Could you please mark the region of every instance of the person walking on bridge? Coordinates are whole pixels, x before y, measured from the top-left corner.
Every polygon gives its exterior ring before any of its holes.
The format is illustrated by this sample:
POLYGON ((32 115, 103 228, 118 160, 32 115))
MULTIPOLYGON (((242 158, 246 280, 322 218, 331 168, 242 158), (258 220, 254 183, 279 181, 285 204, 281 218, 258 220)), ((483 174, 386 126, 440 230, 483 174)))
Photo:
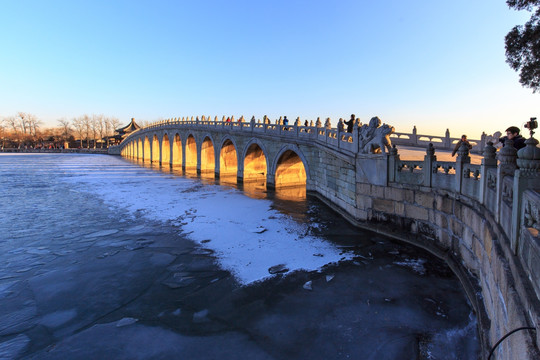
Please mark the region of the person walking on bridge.
POLYGON ((455 147, 451 155, 452 157, 455 156, 455 155, 461 146, 463 144, 464 144, 468 147, 469 151, 472 147, 472 146, 467 139, 467 137, 466 135, 462 135, 461 139, 457 142, 455 147))
POLYGON ((355 114, 351 114, 351 116, 350 120, 344 122, 347 126, 347 133, 352 133, 355 121, 355 114))

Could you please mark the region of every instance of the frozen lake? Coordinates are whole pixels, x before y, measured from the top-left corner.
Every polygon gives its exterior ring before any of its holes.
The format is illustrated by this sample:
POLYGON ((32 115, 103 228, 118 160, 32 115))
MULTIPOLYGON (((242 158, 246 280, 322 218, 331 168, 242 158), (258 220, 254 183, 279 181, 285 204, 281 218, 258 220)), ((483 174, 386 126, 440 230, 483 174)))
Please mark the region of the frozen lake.
POLYGON ((479 352, 475 318, 459 282, 443 262, 424 251, 351 226, 322 203, 299 190, 288 192, 265 192, 259 183, 238 187, 157 168, 144 167, 121 158, 101 155, 41 154, 0 154, 0 359, 24 358, 33 359, 176 359, 434 359, 477 358, 479 352))

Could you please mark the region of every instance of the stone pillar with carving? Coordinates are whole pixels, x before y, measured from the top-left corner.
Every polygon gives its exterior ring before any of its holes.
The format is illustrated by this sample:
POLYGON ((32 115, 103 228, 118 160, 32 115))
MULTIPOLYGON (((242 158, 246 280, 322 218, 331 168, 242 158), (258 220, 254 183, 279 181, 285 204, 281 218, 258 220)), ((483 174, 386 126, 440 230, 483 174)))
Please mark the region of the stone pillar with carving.
POLYGON ((480 202, 485 205, 486 203, 486 197, 487 191, 489 187, 495 188, 495 178, 491 177, 489 169, 495 168, 497 167, 496 150, 498 150, 494 147, 492 142, 488 142, 484 149, 483 158, 481 164, 480 190, 479 199, 480 202))
POLYGON ((522 225, 523 193, 528 189, 540 189, 540 150, 537 146, 539 142, 532 136, 525 141, 526 146, 517 152, 517 169, 514 174, 513 195, 512 218, 512 230, 511 243, 514 253, 517 254, 520 245, 519 238, 522 225))
POLYGON ((445 140, 444 138, 443 144, 445 148, 451 150, 451 145, 450 134, 449 129, 446 129, 445 136, 445 140))
POLYGON ((399 164, 400 158, 398 151, 395 144, 393 144, 391 149, 389 150, 388 161, 388 182, 395 182, 396 178, 397 168, 399 164))
POLYGON ((319 116, 316 121, 316 127, 318 128, 322 127, 322 124, 319 116))
POLYGON ((471 159, 469 155, 469 147, 464 143, 462 143, 457 152, 458 155, 456 161, 456 166, 455 168, 456 174, 455 191, 459 193, 461 192, 464 175, 465 166, 471 162, 471 159))
POLYGON ((331 130, 331 122, 330 118, 327 118, 325 122, 325 128, 329 130, 330 128, 331 130))
POLYGON ((499 151, 497 155, 497 159, 500 163, 497 169, 497 181, 496 192, 497 194, 495 214, 496 221, 500 220, 500 211, 504 189, 504 177, 509 175, 512 176, 517 168, 517 150, 514 148, 512 140, 506 140, 503 148, 499 151))
POLYGON ((436 162, 435 149, 432 143, 429 144, 426 150, 426 154, 424 157, 423 173, 424 173, 423 185, 427 187, 432 187, 432 179, 434 171, 434 163, 436 162))
POLYGON ((338 122, 337 127, 338 132, 344 132, 344 123, 342 118, 340 118, 338 122))

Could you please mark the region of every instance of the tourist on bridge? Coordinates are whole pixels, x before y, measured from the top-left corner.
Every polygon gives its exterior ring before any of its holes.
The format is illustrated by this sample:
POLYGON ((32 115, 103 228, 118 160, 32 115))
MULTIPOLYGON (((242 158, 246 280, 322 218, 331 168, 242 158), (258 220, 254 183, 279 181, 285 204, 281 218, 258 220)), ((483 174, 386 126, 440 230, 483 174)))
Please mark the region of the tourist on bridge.
POLYGON ((455 147, 451 155, 451 156, 455 156, 455 155, 461 146, 463 144, 464 144, 468 147, 469 151, 472 147, 472 146, 467 139, 467 137, 466 135, 462 135, 461 139, 457 142, 455 147))
POLYGON ((525 138, 522 137, 519 133, 520 133, 520 129, 518 127, 512 126, 507 129, 506 130, 506 136, 500 138, 499 141, 501 143, 505 146, 505 141, 508 140, 512 140, 513 142, 513 147, 517 149, 518 150, 526 146, 525 143, 525 138))
POLYGON ((350 120, 344 122, 347 126, 347 133, 352 133, 355 121, 355 114, 351 114, 351 116, 350 120))

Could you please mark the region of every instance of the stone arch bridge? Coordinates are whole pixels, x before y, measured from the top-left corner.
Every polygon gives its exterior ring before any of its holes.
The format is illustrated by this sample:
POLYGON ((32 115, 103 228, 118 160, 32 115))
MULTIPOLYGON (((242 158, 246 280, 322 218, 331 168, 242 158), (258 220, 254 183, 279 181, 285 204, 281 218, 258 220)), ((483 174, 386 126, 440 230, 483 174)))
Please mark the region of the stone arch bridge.
MULTIPOLYGON (((109 148, 109 153, 172 167, 180 166, 187 171, 208 172, 220 177, 231 176, 243 182, 261 178, 271 187, 302 185, 353 223, 379 233, 426 248, 446 261, 461 280, 465 291, 476 313, 484 359, 499 340, 509 334, 495 349, 493 359, 539 359, 540 324, 540 149, 532 136, 519 152, 510 145, 498 151, 487 142, 481 164, 471 164, 467 146, 460 147, 456 161, 439 161, 431 144, 427 147, 424 160, 402 160, 396 148, 380 154, 373 153, 371 145, 366 145, 368 128, 356 126, 351 134, 328 126, 300 126, 298 119, 293 126, 255 122, 232 122, 197 120, 187 120, 174 119, 155 123, 131 133, 117 146, 109 148)), ((382 136, 377 143, 385 150, 386 145, 382 136)))

